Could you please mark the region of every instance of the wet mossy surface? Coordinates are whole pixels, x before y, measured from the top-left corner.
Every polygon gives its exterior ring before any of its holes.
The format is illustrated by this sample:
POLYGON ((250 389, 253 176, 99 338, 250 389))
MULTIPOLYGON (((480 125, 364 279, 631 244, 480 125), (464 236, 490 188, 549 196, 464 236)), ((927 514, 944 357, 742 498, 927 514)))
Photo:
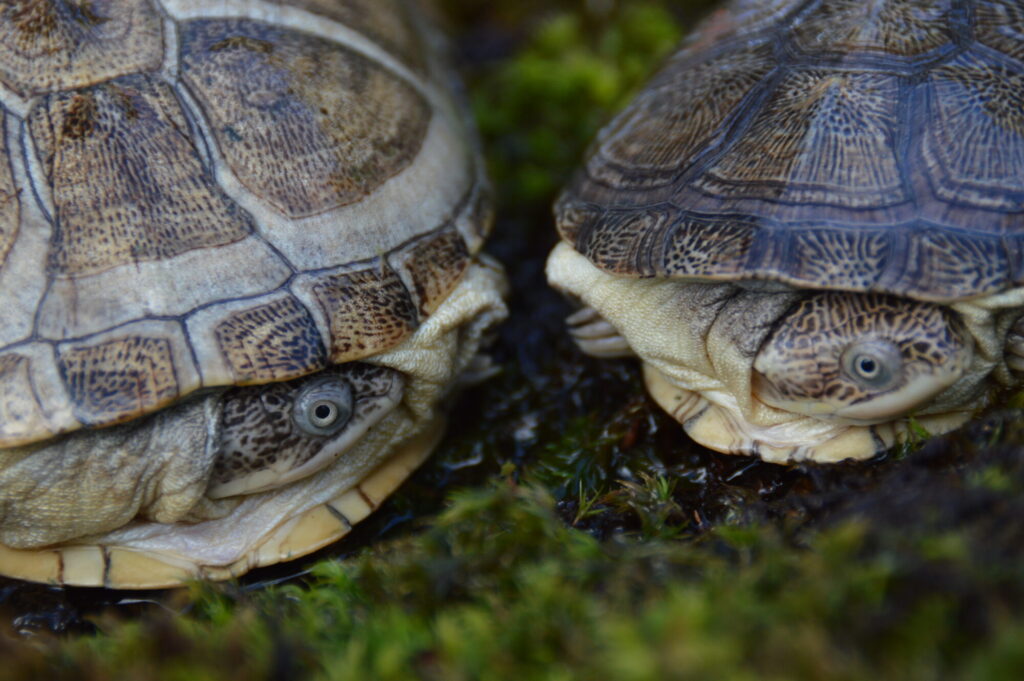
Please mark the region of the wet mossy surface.
POLYGON ((149 679, 322 678, 335 679, 712 678, 745 679, 1019 679, 1024 672, 1024 415, 1014 405, 982 415, 964 429, 858 464, 782 467, 701 449, 646 397, 635 362, 591 360, 572 347, 561 324, 570 307, 543 283, 543 262, 555 239, 549 205, 597 130, 711 3, 444 0, 497 191, 499 220, 489 250, 505 263, 512 281, 511 317, 491 351, 501 373, 455 400, 450 432, 436 455, 345 541, 303 561, 260 570, 235 583, 164 592, 131 593, 0 583, 0 678, 149 679))

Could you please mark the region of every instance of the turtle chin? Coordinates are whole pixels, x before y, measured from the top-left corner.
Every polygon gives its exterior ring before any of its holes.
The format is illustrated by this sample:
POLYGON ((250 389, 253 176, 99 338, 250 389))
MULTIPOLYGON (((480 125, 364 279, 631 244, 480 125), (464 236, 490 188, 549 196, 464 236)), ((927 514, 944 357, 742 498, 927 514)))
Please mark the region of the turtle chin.
POLYGON ((896 433, 887 423, 880 434, 874 428, 837 423, 822 419, 762 406, 753 415, 743 410, 733 395, 724 391, 698 391, 683 387, 649 363, 644 363, 645 383, 653 399, 682 425, 689 436, 701 445, 722 453, 755 455, 768 462, 782 464, 803 461, 827 463, 851 459, 868 459, 885 450, 896 441, 896 433))
MULTIPOLYGON (((741 407, 735 397, 725 391, 699 391, 682 387, 650 363, 643 366, 646 386, 653 399, 682 425, 690 437, 703 446, 723 453, 753 455, 771 463, 783 464, 807 461, 818 463, 835 463, 847 460, 866 460, 883 453, 896 444, 916 435, 907 418, 891 417, 871 424, 836 418, 822 418, 821 414, 810 414, 763 405, 749 413, 741 407)), ((971 410, 952 410, 941 413, 916 416, 915 423, 927 432, 937 434, 957 428, 970 418, 971 410)), ((820 403, 806 402, 808 410, 822 410, 820 403)))

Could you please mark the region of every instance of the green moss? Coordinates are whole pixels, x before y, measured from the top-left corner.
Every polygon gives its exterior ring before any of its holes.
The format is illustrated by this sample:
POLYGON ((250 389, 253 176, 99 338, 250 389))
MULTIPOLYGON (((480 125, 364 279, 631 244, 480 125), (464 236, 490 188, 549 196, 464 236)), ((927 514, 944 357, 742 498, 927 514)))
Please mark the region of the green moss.
POLYGON ((454 494, 449 507, 421 534, 370 549, 351 561, 317 563, 306 583, 272 587, 250 593, 229 587, 205 587, 194 593, 189 617, 158 614, 143 622, 104 622, 108 635, 51 645, 62 662, 54 667, 78 678, 105 678, 105 670, 119 669, 118 678, 268 678, 277 674, 329 679, 482 679, 565 678, 670 679, 862 679, 1005 678, 1021 659, 1010 635, 1021 631, 1021 621, 1008 616, 1005 597, 961 588, 929 589, 924 581, 963 569, 976 587, 998 587, 1006 578, 998 565, 978 565, 959 546, 967 542, 954 531, 937 552, 933 540, 882 529, 860 519, 803 534, 798 545, 770 525, 722 528, 693 541, 615 539, 604 543, 563 523, 544 489, 499 482, 495 487, 454 494), (998 624, 1000 635, 985 634, 998 624))
POLYGON ((649 73, 652 65, 669 52, 682 35, 678 22, 664 7, 654 3, 625 3, 615 11, 600 17, 565 12, 551 15, 537 24, 517 55, 479 76, 471 96, 479 127, 490 150, 492 178, 500 189, 500 201, 507 206, 546 206, 580 159, 580 153, 599 128, 621 107, 649 73))

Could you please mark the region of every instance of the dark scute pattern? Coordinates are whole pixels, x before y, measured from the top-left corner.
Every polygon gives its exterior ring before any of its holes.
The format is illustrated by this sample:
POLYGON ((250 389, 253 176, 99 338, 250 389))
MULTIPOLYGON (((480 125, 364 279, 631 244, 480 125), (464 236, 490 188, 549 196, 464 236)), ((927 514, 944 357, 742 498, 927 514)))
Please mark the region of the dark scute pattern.
POLYGON ((387 70, 348 48, 313 36, 252 21, 198 20, 183 24, 181 42, 182 79, 199 102, 227 164, 246 187, 289 217, 309 216, 361 200, 394 175, 406 168, 419 152, 431 118, 430 104, 412 87, 387 70))
POLYGON ((0 82, 23 96, 91 85, 117 76, 158 69, 163 58, 162 23, 158 10, 147 0, 10 0, 0 3, 0 82))
POLYGON ((644 211, 611 211, 601 220, 594 223, 579 247, 586 257, 603 269, 616 274, 629 276, 654 274, 646 259, 651 249, 647 247, 648 242, 655 240, 671 221, 671 214, 655 207, 644 211))
POLYGON ((373 355, 397 345, 415 330, 419 322, 416 308, 408 292, 395 272, 381 262, 369 268, 343 274, 325 275, 313 286, 313 293, 328 321, 331 335, 330 360, 335 364, 373 355))
POLYGON ((743 271, 758 229, 756 226, 736 221, 704 221, 683 218, 676 223, 665 243, 664 253, 657 273, 664 276, 722 278, 734 278, 743 271))
POLYGON ((554 211, 557 228, 562 238, 579 246, 581 242, 581 233, 582 229, 598 223, 606 213, 605 209, 595 205, 579 201, 575 201, 570 193, 564 192, 555 204, 554 211))
POLYGON ((72 402, 76 417, 85 425, 109 425, 130 420, 165 406, 180 394, 170 344, 167 339, 129 336, 92 345, 71 347, 59 353, 58 364, 72 402))
POLYGON ((1024 212, 1024 70, 1011 70, 1002 65, 987 61, 979 55, 968 53, 932 71, 928 84, 928 94, 932 116, 927 120, 923 143, 924 167, 931 171, 937 196, 947 202, 970 203, 980 208, 1024 212))
POLYGON ((424 317, 434 312, 440 305, 459 281, 469 265, 470 257, 467 247, 460 234, 453 228, 447 228, 420 240, 411 250, 404 266, 412 281, 419 303, 420 315, 424 317))
POLYGON ((978 0, 975 9, 975 35, 981 43, 1019 61, 1024 62, 1024 4, 1017 0, 978 0))
POLYGON ((838 287, 856 290, 868 290, 873 289, 890 262, 892 251, 889 232, 885 231, 826 229, 797 230, 792 236, 790 258, 793 264, 787 270, 792 279, 809 286, 824 287, 836 287, 838 281, 843 283, 838 287))
POLYGON ((797 70, 786 77, 732 146, 695 184, 703 191, 725 199, 758 198, 792 202, 810 202, 852 207, 872 207, 906 200, 895 149, 897 88, 896 78, 883 74, 813 70, 797 70))
POLYGON ((718 136, 721 127, 738 105, 773 67, 771 45, 762 44, 729 52, 683 69, 677 62, 671 62, 645 91, 603 132, 597 149, 588 161, 587 170, 591 178, 621 187, 657 186, 672 181, 677 173, 689 164, 694 154, 718 136))
POLYGON ((764 0, 733 0, 714 10, 683 43, 685 50, 700 51, 727 41, 741 37, 749 39, 755 34, 762 32, 795 13, 807 0, 776 0, 768 2, 764 0))
POLYGON ((966 238, 952 233, 935 230, 919 230, 909 234, 909 246, 904 265, 892 282, 886 282, 885 290, 895 293, 915 292, 918 298, 941 301, 959 298, 964 290, 977 294, 995 293, 1011 285, 1009 265, 1005 251, 999 237, 976 235, 966 238))
POLYGON ((251 230, 250 217, 225 196, 201 162, 179 103, 166 85, 148 76, 128 76, 90 88, 45 96, 28 116, 30 129, 39 151, 56 210, 57 230, 50 256, 50 266, 61 275, 78 276, 102 272, 119 265, 170 258, 194 249, 224 245, 245 238, 251 230))
POLYGON ((1024 6, 1015 0, 905 0, 774 2, 735 0, 713 14, 600 137, 555 207, 559 234, 600 267, 616 275, 775 280, 797 286, 900 294, 916 299, 949 302, 998 292, 1024 282, 1024 6), (762 70, 730 113, 707 115, 713 104, 682 104, 695 91, 721 97, 715 86, 745 75, 731 72, 729 59, 767 43, 773 48, 762 70))
POLYGON ((953 48, 953 33, 949 22, 953 0, 829 0, 816 3, 809 11, 802 15, 794 30, 794 40, 800 49, 811 54, 845 54, 851 52, 865 51, 898 57, 916 57, 941 47, 953 48))
POLYGON ((303 375, 322 369, 327 363, 326 351, 312 315, 295 298, 290 297, 232 313, 215 327, 215 334, 220 351, 230 367, 235 383, 240 384, 265 383, 303 375))

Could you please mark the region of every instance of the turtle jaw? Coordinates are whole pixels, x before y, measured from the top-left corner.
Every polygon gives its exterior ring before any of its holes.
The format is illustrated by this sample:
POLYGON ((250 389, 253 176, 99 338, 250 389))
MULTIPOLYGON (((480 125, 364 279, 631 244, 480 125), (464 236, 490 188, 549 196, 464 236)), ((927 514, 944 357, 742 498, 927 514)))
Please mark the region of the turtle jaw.
POLYGON ((653 400, 683 426, 689 436, 703 446, 727 454, 755 455, 768 462, 782 464, 803 461, 831 463, 849 459, 868 459, 890 447, 896 438, 881 438, 869 428, 847 426, 809 417, 796 415, 766 424, 757 424, 744 417, 735 399, 726 392, 698 392, 682 387, 651 364, 645 362, 643 366, 645 384, 653 400))
POLYGON ((777 409, 851 425, 874 425, 906 416, 941 393, 956 382, 963 373, 958 371, 938 374, 918 374, 900 389, 870 400, 845 405, 826 400, 810 398, 802 399, 787 398, 761 373, 754 368, 752 385, 755 393, 760 401, 777 409))
MULTIPOLYGON (((770 463, 787 464, 803 461, 819 463, 836 463, 847 460, 866 460, 883 453, 900 442, 916 436, 906 418, 892 418, 870 425, 830 420, 789 412, 790 417, 767 424, 759 424, 745 418, 735 400, 726 393, 702 393, 682 387, 651 364, 645 362, 643 368, 646 387, 654 401, 683 426, 689 436, 703 446, 727 454, 755 455, 770 463)), ((961 426, 971 417, 973 410, 954 410, 949 412, 917 416, 915 422, 929 433, 947 432, 961 426)), ((779 415, 788 413, 777 409, 779 415)))

